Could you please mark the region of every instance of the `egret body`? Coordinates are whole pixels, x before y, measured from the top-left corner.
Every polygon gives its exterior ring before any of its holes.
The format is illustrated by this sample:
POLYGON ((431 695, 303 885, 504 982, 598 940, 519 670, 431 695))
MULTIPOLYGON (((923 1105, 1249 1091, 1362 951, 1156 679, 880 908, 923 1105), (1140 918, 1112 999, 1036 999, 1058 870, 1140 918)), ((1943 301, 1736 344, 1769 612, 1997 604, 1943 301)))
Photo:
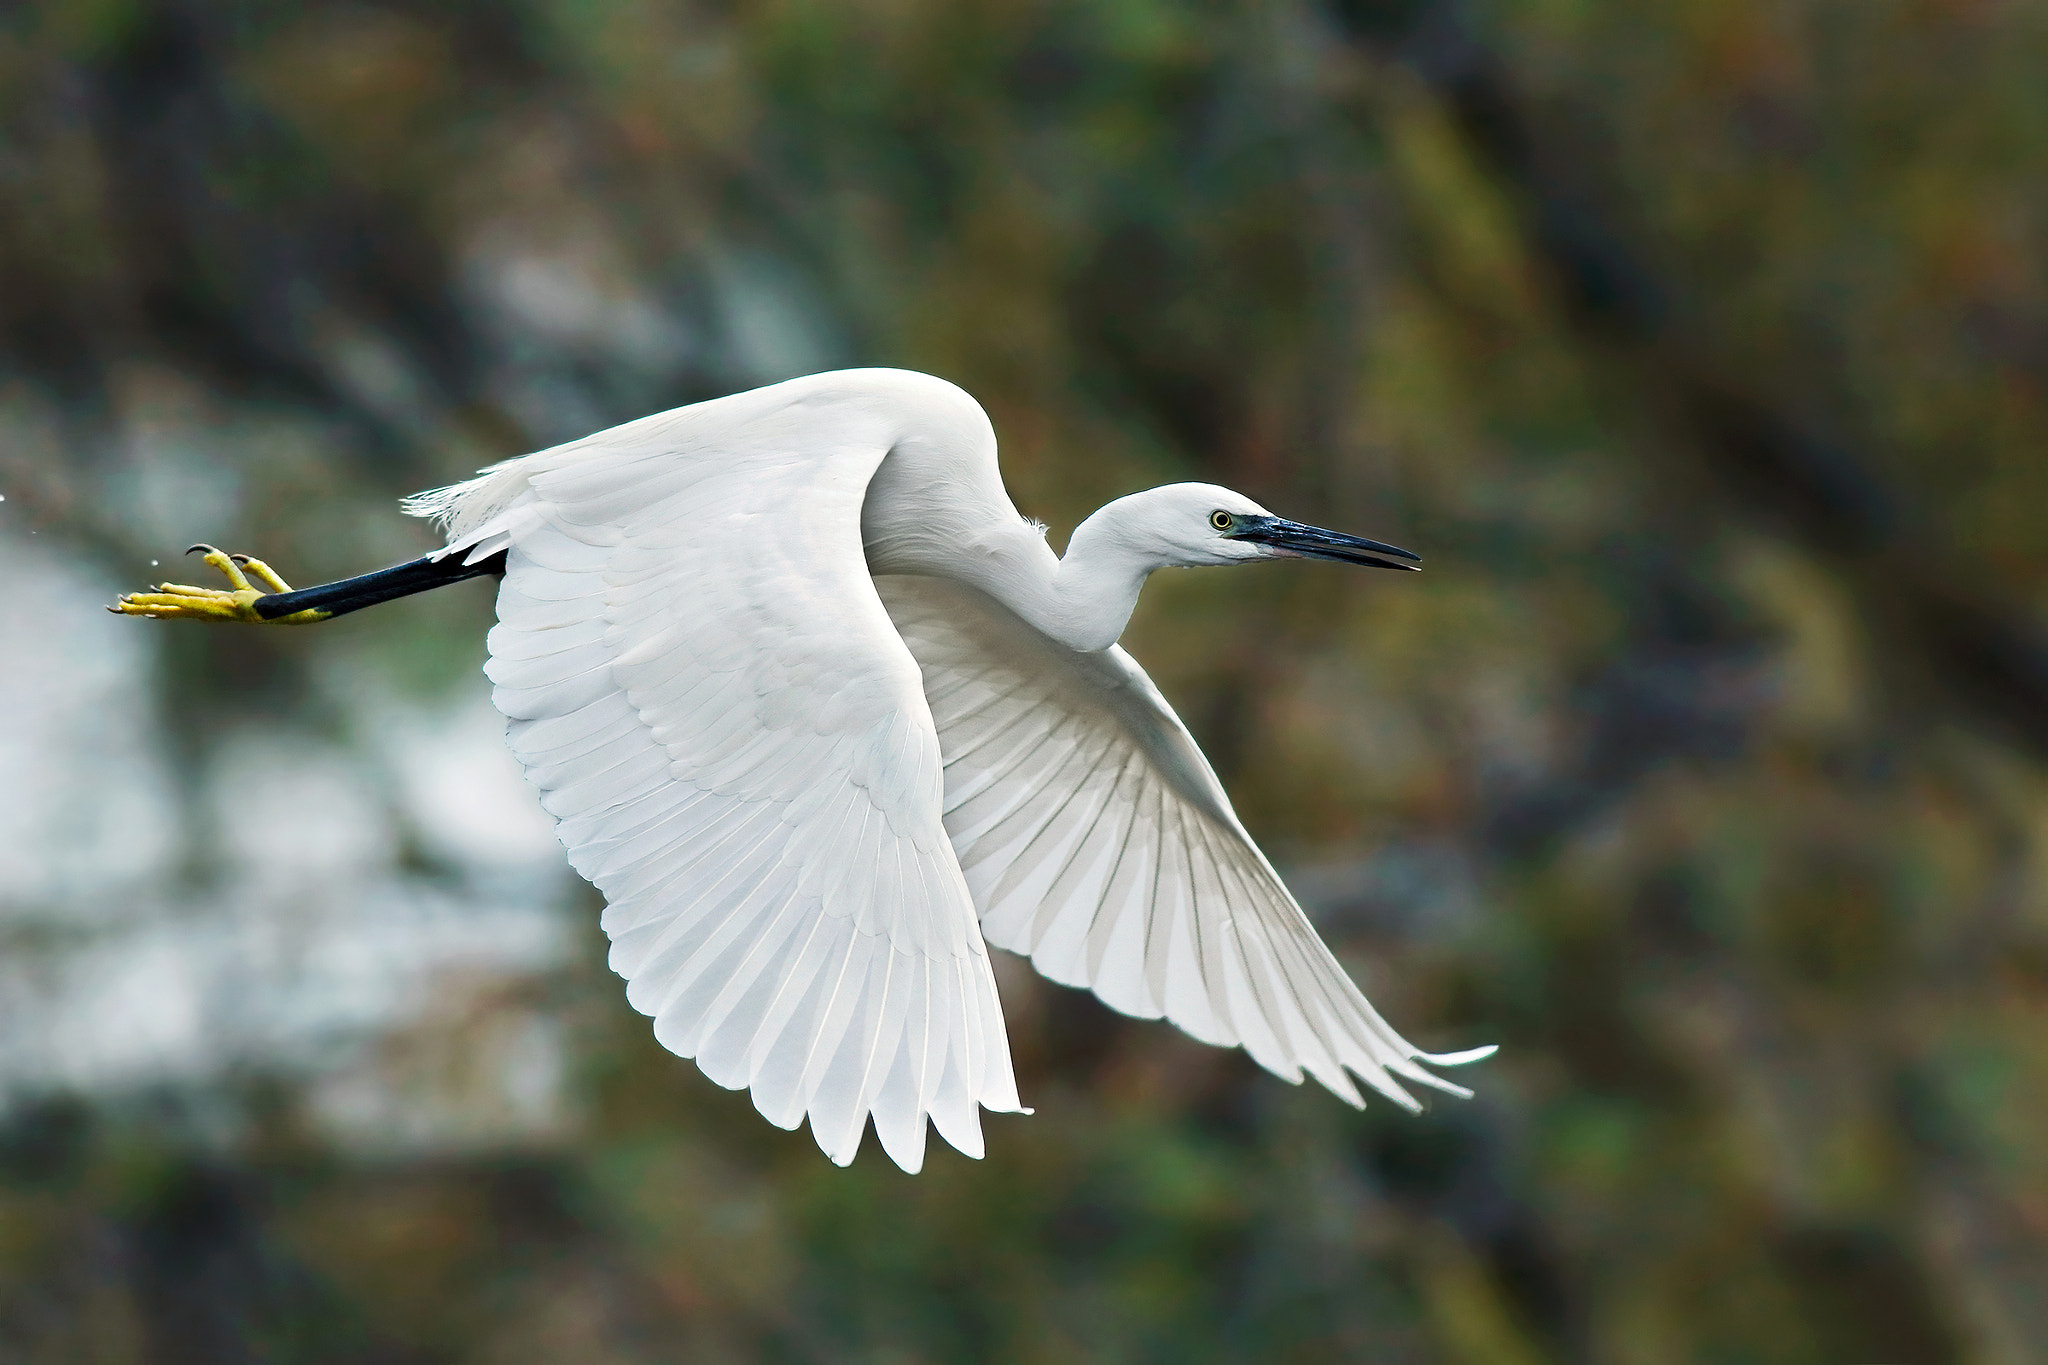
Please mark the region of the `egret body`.
POLYGON ((1408 569, 1408 551, 1279 519, 1244 496, 1207 484, 1175 484, 1115 500, 1081 523, 1058 558, 1004 492, 987 415, 957 386, 911 371, 853 370, 812 376, 659 414, 494 466, 468 482, 409 498, 408 510, 442 522, 447 548, 412 564, 296 592, 260 562, 207 550, 229 589, 170 586, 121 598, 117 612, 190 619, 302 624, 467 577, 502 574, 487 671, 516 753, 577 868, 604 892, 612 963, 662 1043, 790 1129, 805 1119, 833 1161, 850 1162, 871 1115, 884 1150, 909 1172, 922 1166, 928 1118, 962 1152, 982 1154, 978 1109, 1021 1110, 986 945, 1023 953, 1052 980, 1088 988, 1124 1014, 1169 1020, 1205 1043, 1237 1046, 1289 1082, 1309 1074, 1353 1105, 1364 1102, 1352 1078, 1413 1109, 1402 1080, 1466 1095, 1425 1068, 1474 1061, 1493 1049, 1430 1056, 1396 1035, 1351 982, 1237 819, 1209 764, 1147 675, 1116 643, 1152 570, 1302 556, 1408 569))

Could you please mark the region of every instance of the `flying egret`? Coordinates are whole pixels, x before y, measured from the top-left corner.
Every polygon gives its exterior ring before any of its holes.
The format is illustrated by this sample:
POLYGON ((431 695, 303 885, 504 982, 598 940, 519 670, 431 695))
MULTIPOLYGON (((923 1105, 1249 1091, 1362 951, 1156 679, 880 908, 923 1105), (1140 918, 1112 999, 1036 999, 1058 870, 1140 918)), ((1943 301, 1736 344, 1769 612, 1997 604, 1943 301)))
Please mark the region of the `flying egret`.
POLYGON ((1246 831, 1190 733, 1118 639, 1153 569, 1302 557, 1405 570, 1417 557, 1402 549, 1285 520, 1227 488, 1183 482, 1116 499, 1082 522, 1059 558, 1004 491, 991 422, 969 394, 925 374, 873 368, 814 375, 669 411, 490 467, 472 480, 408 498, 406 511, 441 522, 448 544, 420 561, 299 591, 258 560, 199 546, 229 589, 167 584, 119 599, 118 613, 166 618, 296 625, 476 576, 501 575, 487 670, 515 752, 577 869, 604 892, 611 962, 661 1042, 789 1130, 805 1119, 833 1162, 851 1162, 871 1114, 882 1147, 906 1172, 921 1169, 928 1119, 962 1153, 982 1155, 979 1108, 1022 1113, 986 944, 1027 955, 1040 972, 1138 1018, 1166 1018, 1205 1043, 1237 1046, 1290 1083, 1307 1073, 1355 1107, 1364 1102, 1351 1077, 1414 1110, 1400 1079, 1468 1096, 1424 1068, 1477 1061, 1494 1049, 1428 1055, 1394 1033, 1351 982, 1246 831))

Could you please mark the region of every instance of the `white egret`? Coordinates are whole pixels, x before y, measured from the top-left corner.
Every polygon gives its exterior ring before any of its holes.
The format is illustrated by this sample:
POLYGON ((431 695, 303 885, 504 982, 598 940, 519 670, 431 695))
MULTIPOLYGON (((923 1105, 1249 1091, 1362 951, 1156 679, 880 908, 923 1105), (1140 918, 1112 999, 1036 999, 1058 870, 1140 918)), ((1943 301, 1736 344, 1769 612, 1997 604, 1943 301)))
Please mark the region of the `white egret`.
POLYGON ((1205 1043, 1237 1046, 1290 1083, 1307 1073, 1354 1106, 1364 1102, 1351 1076, 1413 1110, 1401 1079, 1466 1096, 1423 1066, 1470 1063, 1493 1048, 1430 1056, 1395 1034, 1348 978, 1246 831, 1189 732, 1118 639, 1152 570, 1306 556, 1398 570, 1416 559, 1404 549, 1286 521, 1229 489, 1186 482, 1119 498, 1084 520, 1059 558, 1005 494, 988 417, 959 387, 920 373, 875 369, 820 374, 665 412, 491 467, 470 481, 407 499, 407 511, 442 522, 448 545, 424 560, 297 592, 259 561, 198 546, 231 583, 226 590, 169 584, 119 600, 122 614, 275 624, 311 622, 467 577, 502 574, 487 670, 514 749, 578 870, 604 892, 612 963, 661 1042, 788 1129, 805 1119, 833 1162, 852 1160, 871 1114, 881 1145, 906 1172, 921 1168, 928 1117, 956 1149, 982 1155, 979 1109, 1022 1112, 986 943, 1028 956, 1040 972, 1139 1018, 1166 1018, 1205 1043))

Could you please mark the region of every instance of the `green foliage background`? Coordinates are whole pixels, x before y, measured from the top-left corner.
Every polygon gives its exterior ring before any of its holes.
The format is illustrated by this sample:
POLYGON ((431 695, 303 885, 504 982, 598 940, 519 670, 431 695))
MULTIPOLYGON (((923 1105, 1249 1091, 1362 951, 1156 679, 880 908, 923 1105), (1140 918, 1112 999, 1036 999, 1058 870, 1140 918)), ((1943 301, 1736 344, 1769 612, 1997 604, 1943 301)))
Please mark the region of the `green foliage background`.
MULTIPOLYGON (((2048 1351, 2048 227, 2048 10, 1993 0, 1094 0, 42 1, 0 13, 0 547, 108 594, 197 538, 261 553, 296 582, 325 581, 422 551, 390 499, 495 459, 678 403, 837 364, 901 364, 959 381, 991 411, 1016 501, 1063 535, 1102 500, 1172 478, 1225 482, 1286 514, 1417 547, 1429 570, 1395 582, 1323 565, 1158 577, 1125 640, 1191 722, 1241 807, 1387 1017, 1426 1046, 1504 1045, 1469 1103, 1361 1113, 1014 970, 1002 982, 1030 1119, 992 1118, 985 1162, 941 1151, 912 1179, 869 1150, 846 1172, 659 1049, 607 971, 588 891, 550 891, 570 948, 545 972, 441 984, 442 1007, 378 1043, 396 1111, 476 1112, 434 1142, 352 1141, 316 1121, 305 1074, 252 1062, 107 1086, 19 1085, 0 1142, 0 1356, 16 1361, 1198 1361, 2020 1365, 2048 1351), (465 1070, 504 1021, 541 1018, 569 1039, 562 1101, 546 1123, 502 1122, 465 1070)), ((32 684, 60 694, 94 658, 134 657, 149 679, 133 747, 165 756, 169 828, 147 884, 212 897, 231 842, 294 858, 220 774, 251 725, 372 773, 390 708, 477 693, 489 593, 461 587, 308 632, 209 633, 112 620, 81 626, 32 684)), ((1 927, 15 996, 81 942, 121 945, 121 905, 86 904, 55 874, 14 896, 1 927)), ((129 798, 83 761, 7 799, 76 803, 35 865, 69 866, 129 798)), ((424 886, 469 885, 402 823, 379 867, 424 886)), ((78 599, 15 593, 12 623, 78 599)))

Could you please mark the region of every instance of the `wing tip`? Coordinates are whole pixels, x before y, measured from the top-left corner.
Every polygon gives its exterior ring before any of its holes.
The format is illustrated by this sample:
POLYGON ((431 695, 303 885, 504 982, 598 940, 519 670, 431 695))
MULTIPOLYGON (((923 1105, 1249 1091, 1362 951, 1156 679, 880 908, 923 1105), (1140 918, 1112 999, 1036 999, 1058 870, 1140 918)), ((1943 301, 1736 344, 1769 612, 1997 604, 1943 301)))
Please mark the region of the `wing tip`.
MULTIPOLYGON (((1471 1099, 1474 1094, 1472 1090, 1439 1077, 1415 1063, 1425 1063, 1435 1066, 1461 1066, 1481 1061, 1498 1051, 1498 1045, 1485 1046, 1451 1053, 1433 1054, 1416 1051, 1396 1060, 1391 1059, 1385 1064, 1388 1068, 1413 1083, 1418 1083, 1460 1099, 1471 1099)), ((1412 1112, 1421 1112, 1423 1106, 1403 1091, 1400 1097, 1412 1112)))
MULTIPOLYGON (((880 1122, 873 1124, 877 1141, 890 1161, 908 1175, 920 1174, 928 1153, 927 1139, 930 1129, 937 1129, 942 1141, 967 1158, 984 1160, 987 1152, 978 1121, 968 1126, 952 1125, 960 1130, 949 1134, 947 1125, 940 1125, 934 1112, 918 1114, 916 1133, 886 1131, 880 1122)), ((812 1132, 822 1153, 835 1165, 844 1168, 852 1163, 864 1141, 872 1113, 864 1117, 860 1136, 850 1143, 835 1147, 828 1145, 829 1139, 819 1134, 815 1116, 810 1116, 812 1132)), ((978 1107, 988 1112, 1032 1116, 1036 1109, 1022 1106, 998 1108, 983 1102, 978 1107)), ((794 1122, 784 1123, 781 1117, 762 1110, 763 1115, 778 1126, 792 1131, 808 1116, 800 1112, 794 1122)))

